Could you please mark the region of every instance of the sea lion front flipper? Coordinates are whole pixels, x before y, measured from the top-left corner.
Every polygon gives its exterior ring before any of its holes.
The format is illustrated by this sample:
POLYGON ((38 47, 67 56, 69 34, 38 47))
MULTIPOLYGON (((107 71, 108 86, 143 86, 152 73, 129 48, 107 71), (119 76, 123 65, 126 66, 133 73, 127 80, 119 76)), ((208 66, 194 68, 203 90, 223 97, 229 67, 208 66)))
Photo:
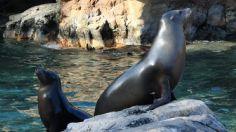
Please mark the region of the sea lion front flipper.
POLYGON ((161 98, 155 99, 152 105, 150 106, 149 107, 147 110, 152 110, 158 107, 159 106, 163 105, 170 102, 172 99, 172 95, 171 97, 172 92, 170 87, 169 78, 167 76, 163 76, 165 77, 161 78, 159 82, 162 89, 161 98))

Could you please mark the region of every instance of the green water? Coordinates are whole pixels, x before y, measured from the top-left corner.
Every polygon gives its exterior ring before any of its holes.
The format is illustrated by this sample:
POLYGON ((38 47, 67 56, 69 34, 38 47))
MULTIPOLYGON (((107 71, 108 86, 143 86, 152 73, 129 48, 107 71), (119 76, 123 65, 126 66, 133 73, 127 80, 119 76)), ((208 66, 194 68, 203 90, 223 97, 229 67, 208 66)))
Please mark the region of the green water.
MULTIPOLYGON (((20 43, 8 41, 6 42, 0 42, 0 131, 40 131, 45 130, 40 120, 37 109, 37 96, 38 83, 34 73, 35 67, 39 66, 43 66, 47 68, 58 72, 62 80, 63 89, 72 104, 91 113, 93 113, 96 100, 106 87, 120 74, 141 59, 140 55, 128 56, 123 56, 117 59, 112 59, 99 53, 89 52, 83 52, 75 49, 59 50, 46 49, 29 42, 20 43)), ((187 55, 186 67, 184 75, 181 81, 175 91, 177 98, 191 98, 203 100, 215 113, 222 123, 231 131, 236 130, 236 55, 236 43, 223 42, 207 43, 200 42, 200 43, 188 46, 187 55)))

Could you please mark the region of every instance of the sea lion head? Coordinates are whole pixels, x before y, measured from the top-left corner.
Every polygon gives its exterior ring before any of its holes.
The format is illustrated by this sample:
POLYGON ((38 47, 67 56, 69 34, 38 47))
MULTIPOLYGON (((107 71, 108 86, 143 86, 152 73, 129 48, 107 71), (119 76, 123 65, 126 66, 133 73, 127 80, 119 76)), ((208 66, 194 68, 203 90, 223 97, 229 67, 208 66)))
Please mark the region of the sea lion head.
POLYGON ((182 25, 188 20, 192 12, 193 11, 189 8, 185 8, 187 9, 175 10, 169 11, 166 13, 162 15, 162 20, 166 21, 165 22, 171 23, 175 22, 174 23, 182 25))
POLYGON ((36 69, 35 73, 38 78, 40 85, 41 86, 46 86, 50 85, 55 84, 55 83, 60 84, 60 80, 59 76, 55 73, 51 71, 46 70, 42 68, 37 68, 39 69, 36 69))

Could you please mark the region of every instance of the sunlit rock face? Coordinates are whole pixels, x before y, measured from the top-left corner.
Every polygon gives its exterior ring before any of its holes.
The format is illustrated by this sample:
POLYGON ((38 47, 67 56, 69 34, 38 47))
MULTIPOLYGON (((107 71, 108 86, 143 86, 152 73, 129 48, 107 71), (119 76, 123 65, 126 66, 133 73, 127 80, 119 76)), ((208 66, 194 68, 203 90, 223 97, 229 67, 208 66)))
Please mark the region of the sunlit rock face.
POLYGON ((160 4, 157 2, 149 0, 140 0, 142 1, 134 0, 89 0, 91 1, 85 0, 62 0, 61 14, 60 31, 60 35, 59 40, 62 45, 67 46, 76 46, 84 48, 87 47, 103 48, 104 47, 118 47, 126 45, 137 45, 149 43, 152 41, 156 34, 158 29, 160 16, 165 12, 167 8, 164 4, 160 4))
POLYGON ((120 111, 116 112, 112 112, 94 117, 86 120, 84 122, 76 123, 72 123, 67 126, 66 132, 76 132, 78 131, 83 132, 112 131, 116 131, 139 132, 148 131, 167 132, 171 132, 176 131, 174 132, 187 131, 196 131, 219 132, 225 132, 227 131, 224 126, 220 123, 214 115, 212 111, 201 101, 196 100, 192 100, 185 100, 175 101, 170 103, 166 105, 161 106, 153 110, 145 112, 144 110, 148 106, 136 106, 120 111))
POLYGON ((236 12, 236 0, 174 0, 156 0, 158 1, 150 0, 85 0, 62 0, 59 43, 66 47, 72 47, 76 46, 84 48, 89 47, 101 48, 106 47, 118 47, 126 45, 140 45, 151 44, 158 31, 159 21, 162 14, 168 10, 179 9, 190 7, 193 11, 191 19, 185 27, 186 36, 188 40, 225 40, 236 33, 236 20, 235 16, 236 12))
MULTIPOLYGON (((7 18, 0 13, 0 35, 5 29, 4 38, 14 38, 19 40, 26 39, 38 41, 56 41, 60 47, 78 47, 86 49, 101 49, 105 47, 113 47, 117 48, 128 45, 144 45, 151 44, 157 34, 159 27, 159 22, 162 14, 170 10, 176 9, 191 8, 193 12, 191 18, 185 26, 184 30, 186 35, 187 40, 229 40, 236 39, 236 0, 156 0, 57 0, 57 3, 61 3, 59 7, 59 12, 54 6, 30 12, 32 8, 17 15, 10 16, 10 21, 5 25, 7 18), (34 17, 38 17, 37 13, 41 17, 40 21, 35 21, 34 17), (58 16, 51 12, 53 10, 61 15, 58 16), (51 26, 51 22, 54 22, 53 26, 51 26), (43 21, 46 19, 47 22, 43 21), (42 14, 47 14, 43 16, 42 14), (48 27, 48 22, 50 23, 48 27)), ((51 0, 45 0, 44 2, 48 2, 51 0)), ((32 9, 37 9, 39 7, 36 7, 32 9)))

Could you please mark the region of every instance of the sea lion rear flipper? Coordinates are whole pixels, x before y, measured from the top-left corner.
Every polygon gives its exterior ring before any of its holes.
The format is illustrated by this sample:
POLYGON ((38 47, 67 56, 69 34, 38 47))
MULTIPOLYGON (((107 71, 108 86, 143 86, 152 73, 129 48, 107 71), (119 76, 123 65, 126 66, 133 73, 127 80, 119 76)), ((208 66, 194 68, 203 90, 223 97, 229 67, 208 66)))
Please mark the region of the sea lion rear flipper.
POLYGON ((152 110, 158 107, 159 106, 163 105, 170 102, 172 99, 172 93, 169 82, 169 78, 166 76, 164 76, 161 80, 160 78, 160 82, 159 82, 162 89, 161 98, 155 99, 152 105, 150 106, 149 107, 147 110, 152 110))

